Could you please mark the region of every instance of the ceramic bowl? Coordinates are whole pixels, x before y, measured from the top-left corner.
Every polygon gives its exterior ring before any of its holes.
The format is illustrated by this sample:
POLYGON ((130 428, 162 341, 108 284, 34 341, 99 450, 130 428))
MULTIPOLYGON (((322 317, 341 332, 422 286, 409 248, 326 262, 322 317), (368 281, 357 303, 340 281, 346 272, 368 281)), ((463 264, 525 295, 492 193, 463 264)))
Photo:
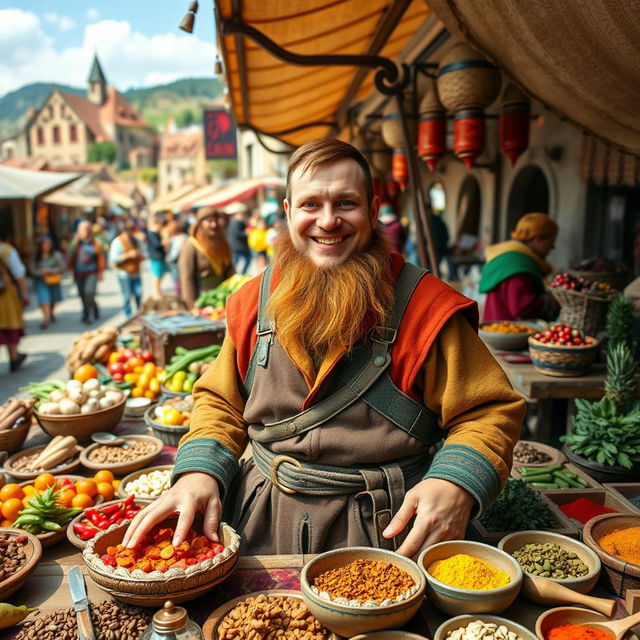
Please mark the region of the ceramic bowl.
MULTIPOLYGON (((135 471, 124 477, 121 481, 117 491, 117 495, 122 498, 127 498, 129 494, 126 492, 126 488, 129 482, 136 479, 145 474, 148 474, 154 471, 172 470, 175 465, 158 465, 160 466, 149 467, 135 471)), ((141 494, 137 496, 140 498, 155 500, 160 496, 153 496, 141 494)))
MULTIPOLYGON (((563 579, 548 578, 554 582, 560 584, 580 593, 589 593, 595 586, 601 573, 601 562, 597 555, 586 545, 576 540, 563 535, 547 532, 530 530, 516 532, 505 536, 498 544, 498 548, 503 550, 510 555, 527 544, 556 544, 566 551, 573 552, 582 560, 589 570, 588 574, 583 577, 563 579)), ((523 591, 525 595, 531 583, 527 572, 523 570, 524 575, 523 584, 523 591)))
MULTIPOLYGON (((81 454, 80 461, 85 468, 97 471, 103 469, 112 471, 116 475, 128 474, 139 469, 146 466, 162 453, 164 445, 162 441, 154 436, 140 435, 121 436, 127 445, 137 441, 144 441, 153 445, 153 450, 149 453, 133 460, 116 463, 112 463, 93 461, 90 458, 91 453, 99 447, 104 446, 96 443, 87 447, 81 454)), ((114 450, 120 446, 113 446, 114 450)))
POLYGON ((533 441, 522 440, 518 443, 527 444, 537 449, 542 452, 547 454, 550 458, 547 462, 539 463, 524 463, 518 462, 514 457, 513 464, 514 467, 524 467, 531 468, 544 467, 556 464, 561 464, 565 462, 566 458, 562 451, 546 444, 533 441))
POLYGON ((424 636, 400 630, 385 630, 383 631, 379 631, 361 634, 353 637, 349 640, 429 640, 424 636))
POLYGON ((301 592, 306 605, 312 614, 326 627, 338 635, 349 637, 371 631, 401 627, 415 614, 423 601, 425 585, 425 577, 412 560, 391 551, 364 547, 350 547, 330 551, 320 554, 305 564, 300 577, 301 592), (387 605, 371 607, 343 605, 320 597, 310 588, 317 576, 330 570, 344 566, 354 561, 363 559, 391 563, 409 574, 417 584, 417 590, 406 599, 387 605))
POLYGON ((49 469, 40 469, 36 471, 17 470, 14 466, 15 462, 24 457, 39 453, 44 450, 47 445, 42 445, 20 451, 11 456, 5 461, 3 466, 6 473, 18 480, 27 480, 34 479, 39 475, 46 472, 55 475, 70 473, 78 469, 81 465, 80 458, 83 448, 76 445, 74 454, 57 466, 49 469))
POLYGON ((441 624, 435 632, 433 640, 446 640, 447 634, 467 625, 476 620, 486 623, 493 623, 499 626, 503 625, 510 631, 515 633, 523 640, 536 640, 536 635, 521 625, 501 617, 486 615, 459 615, 441 624))
POLYGON ((26 558, 26 562, 13 574, 4 580, 0 582, 0 601, 5 601, 16 591, 22 586, 29 576, 36 568, 42 555, 42 546, 37 537, 24 531, 11 528, 1 527, 0 533, 13 537, 26 536, 27 540, 27 544, 23 547, 26 558))
POLYGON ((499 613, 506 609, 516 598, 522 585, 523 573, 517 561, 504 551, 479 542, 455 540, 438 543, 423 550, 418 559, 418 564, 426 577, 427 582, 426 593, 428 600, 442 611, 450 615, 485 613, 499 613), (446 559, 457 554, 465 554, 485 561, 508 574, 511 580, 507 585, 495 589, 483 590, 470 590, 449 586, 433 578, 427 570, 433 562, 446 559))
MULTIPOLYGON (((535 629, 537 638, 541 640, 546 640, 548 634, 551 629, 560 625, 566 624, 587 625, 591 622, 610 622, 610 619, 594 611, 577 607, 557 607, 544 612, 537 618, 535 629)), ((629 632, 624 636, 624 640, 630 640, 637 637, 633 633, 629 632)))
MULTIPOLYGON (((197 598, 228 577, 235 568, 239 555, 240 537, 228 524, 221 523, 218 532, 219 539, 226 549, 216 558, 206 560, 184 570, 170 569, 165 573, 154 571, 144 574, 140 569, 130 572, 123 567, 113 568, 108 567, 99 559, 109 547, 121 543, 130 521, 125 521, 119 525, 115 525, 97 534, 87 545, 82 555, 90 576, 99 587, 113 597, 126 603, 147 607, 161 607, 167 599, 177 604, 197 598)), ((158 526, 175 528, 178 516, 172 516, 158 526)), ((201 535, 202 529, 202 518, 198 513, 193 525, 194 530, 201 535)))
POLYGON ((129 397, 125 403, 125 411, 124 413, 126 417, 135 418, 142 418, 151 405, 152 403, 151 399, 143 397, 129 397))
POLYGON ((484 328, 490 325, 501 324, 514 324, 513 322, 500 321, 498 322, 486 322, 480 324, 478 333, 482 340, 495 349, 499 350, 518 351, 526 350, 528 337, 541 330, 542 325, 534 322, 522 321, 515 322, 515 324, 521 325, 525 325, 530 328, 528 331, 519 333, 505 333, 497 331, 489 331, 484 328))

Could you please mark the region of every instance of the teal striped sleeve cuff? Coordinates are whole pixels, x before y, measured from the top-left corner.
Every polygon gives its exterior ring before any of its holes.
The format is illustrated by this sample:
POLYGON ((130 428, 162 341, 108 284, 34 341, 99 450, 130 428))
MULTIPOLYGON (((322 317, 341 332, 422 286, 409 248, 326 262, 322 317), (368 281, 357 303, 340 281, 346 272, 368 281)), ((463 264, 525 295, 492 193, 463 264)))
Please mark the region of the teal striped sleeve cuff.
POLYGON ((435 478, 447 480, 463 488, 473 495, 478 505, 478 510, 474 512, 473 517, 479 517, 487 510, 500 492, 500 481, 499 474, 486 457, 472 447, 454 444, 444 445, 435 455, 429 469, 424 478, 435 478))
POLYGON ((204 472, 214 477, 219 481, 221 497, 225 496, 233 478, 239 468, 239 464, 232 452, 213 438, 198 438, 188 441, 179 447, 171 480, 172 485, 180 474, 191 472, 204 472))

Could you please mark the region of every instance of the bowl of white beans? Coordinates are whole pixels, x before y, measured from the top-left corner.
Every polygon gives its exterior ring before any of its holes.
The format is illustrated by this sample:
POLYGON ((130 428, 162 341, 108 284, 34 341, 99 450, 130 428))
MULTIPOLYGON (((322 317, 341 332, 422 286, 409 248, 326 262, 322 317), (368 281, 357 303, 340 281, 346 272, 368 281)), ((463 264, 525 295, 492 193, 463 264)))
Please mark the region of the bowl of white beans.
POLYGON ((124 477, 119 485, 117 493, 120 497, 125 498, 132 494, 139 498, 144 498, 154 500, 170 489, 170 483, 174 465, 163 465, 161 466, 151 467, 138 470, 124 477))
POLYGON ((521 625, 502 617, 481 614, 479 615, 460 615, 445 622, 435 631, 434 640, 480 640, 490 636, 497 640, 538 640, 535 634, 521 625))

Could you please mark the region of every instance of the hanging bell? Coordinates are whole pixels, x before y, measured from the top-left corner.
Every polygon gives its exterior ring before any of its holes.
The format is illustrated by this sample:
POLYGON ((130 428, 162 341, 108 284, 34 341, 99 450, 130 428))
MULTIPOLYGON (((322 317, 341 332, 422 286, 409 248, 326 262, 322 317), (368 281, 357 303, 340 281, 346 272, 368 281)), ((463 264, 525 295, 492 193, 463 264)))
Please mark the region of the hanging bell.
POLYGON ((418 131, 418 154, 425 162, 431 172, 435 171, 438 162, 446 153, 446 112, 438 97, 436 87, 433 83, 421 101, 419 109, 420 115, 418 131))
POLYGON ((438 69, 437 92, 443 105, 454 112, 454 153, 464 162, 468 169, 472 168, 476 158, 484 151, 485 131, 483 110, 493 102, 498 94, 501 82, 500 74, 494 66, 469 46, 463 43, 457 43, 442 59, 438 69))
POLYGON ((189 6, 188 13, 184 17, 181 22, 179 26, 180 29, 188 33, 192 33, 194 28, 195 20, 195 15, 198 10, 198 1, 192 1, 189 6))
POLYGON ((520 155, 528 148, 531 111, 531 103, 526 95, 513 85, 506 85, 501 98, 501 111, 499 119, 499 144, 500 150, 509 160, 512 167, 520 155))

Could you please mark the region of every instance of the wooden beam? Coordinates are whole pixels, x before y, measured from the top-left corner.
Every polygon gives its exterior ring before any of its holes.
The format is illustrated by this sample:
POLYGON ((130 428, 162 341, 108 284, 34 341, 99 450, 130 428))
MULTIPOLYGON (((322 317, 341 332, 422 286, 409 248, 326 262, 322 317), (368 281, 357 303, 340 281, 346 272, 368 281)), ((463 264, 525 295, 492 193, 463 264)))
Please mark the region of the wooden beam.
MULTIPOLYGON (((240 81, 240 88, 242 100, 243 119, 243 123, 250 123, 248 92, 246 69, 246 54, 244 46, 244 38, 240 35, 235 35, 234 40, 238 65, 238 73, 240 81)), ((242 0, 232 0, 232 20, 242 22, 242 0)))

